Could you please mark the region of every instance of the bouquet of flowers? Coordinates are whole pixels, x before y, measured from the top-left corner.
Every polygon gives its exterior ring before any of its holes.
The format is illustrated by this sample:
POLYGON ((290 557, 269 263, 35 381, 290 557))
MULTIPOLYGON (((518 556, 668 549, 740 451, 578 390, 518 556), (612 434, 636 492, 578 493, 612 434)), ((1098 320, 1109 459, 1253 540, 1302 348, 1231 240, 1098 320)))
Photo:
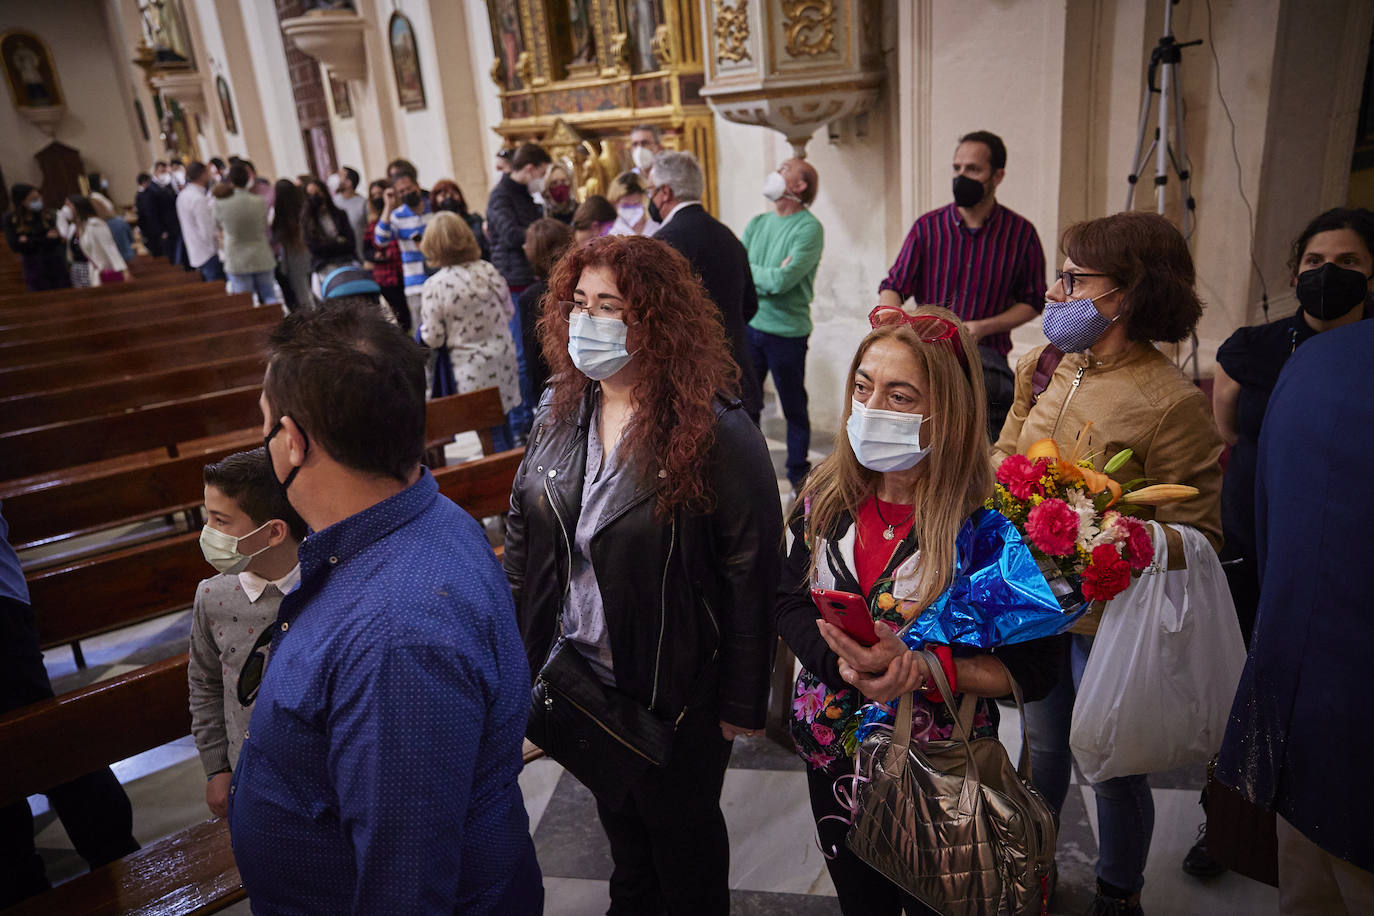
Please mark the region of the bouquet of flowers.
MULTIPOLYGON (((1197 496, 1196 488, 1173 484, 1160 484, 1133 490, 1136 480, 1124 487, 1109 476, 1133 456, 1129 448, 1114 455, 1099 473, 1089 458, 1074 453, 1063 459, 1053 439, 1041 439, 1024 454, 1009 455, 997 470, 994 496, 987 505, 1007 517, 1022 534, 1061 605, 1069 610, 1085 601, 1110 600, 1128 587, 1132 579, 1151 566, 1155 554, 1148 525, 1130 514, 1135 506, 1156 506, 1197 496)), ((1086 426, 1077 441, 1085 442, 1086 426)))

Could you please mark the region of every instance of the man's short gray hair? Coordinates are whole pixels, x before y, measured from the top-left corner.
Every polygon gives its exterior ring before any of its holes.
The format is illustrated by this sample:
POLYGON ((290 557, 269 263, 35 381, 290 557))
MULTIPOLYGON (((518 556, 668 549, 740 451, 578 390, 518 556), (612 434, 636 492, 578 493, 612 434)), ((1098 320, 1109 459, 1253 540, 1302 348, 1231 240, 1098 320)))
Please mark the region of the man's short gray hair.
POLYGON ((702 198, 704 182, 702 170, 697 158, 690 152, 682 151, 664 151, 655 158, 651 171, 651 180, 654 185, 671 189, 675 198, 680 201, 698 201, 702 198))

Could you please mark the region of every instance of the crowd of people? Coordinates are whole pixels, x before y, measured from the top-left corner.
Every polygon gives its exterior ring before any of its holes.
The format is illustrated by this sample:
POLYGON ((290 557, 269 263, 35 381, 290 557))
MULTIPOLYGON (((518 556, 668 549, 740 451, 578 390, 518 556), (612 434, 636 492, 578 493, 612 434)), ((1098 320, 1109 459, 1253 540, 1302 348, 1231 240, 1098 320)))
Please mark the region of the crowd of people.
MULTIPOLYGON (((813 213, 820 177, 811 162, 789 158, 761 184, 766 205, 739 236, 702 208, 703 172, 692 154, 665 149, 657 128, 633 130, 626 169, 600 194, 577 201, 570 170, 532 142, 503 152, 483 216, 450 179, 422 187, 414 165, 400 158, 364 189, 356 170, 271 184, 243 160, 161 164, 139 178, 138 228, 147 249, 289 312, 273 337, 262 399, 264 447, 206 467, 204 557, 219 572, 197 591, 191 643, 192 714, 212 813, 228 816, 240 871, 256 910, 538 913, 543 892, 516 776, 525 734, 592 790, 612 854, 610 914, 728 912, 729 840, 719 798, 734 739, 762 733, 778 637, 801 662, 788 708, 828 869, 846 916, 953 912, 963 875, 942 901, 919 897, 844 842, 856 814, 854 742, 883 729, 909 731, 913 746, 997 736, 1000 698, 1024 699, 1032 785, 1056 822, 1069 790, 1080 683, 1122 597, 1088 602, 1055 633, 947 645, 911 636, 958 614, 987 624, 1062 611, 1043 576, 1011 583, 1009 570, 1036 568, 1029 544, 990 504, 998 465, 1047 441, 1078 446, 1120 489, 1144 480, 1192 487, 1192 498, 1135 511, 1158 526, 1171 571, 1184 566, 1187 542, 1211 545, 1201 563, 1226 575, 1249 656, 1215 772, 1275 820, 1280 899, 1285 915, 1374 911, 1374 856, 1346 802, 1334 805, 1322 785, 1354 785, 1364 757, 1332 746, 1363 714, 1352 690, 1373 635, 1351 567, 1367 548, 1371 488, 1353 484, 1372 419, 1362 368, 1371 351, 1374 213, 1328 210, 1298 234, 1290 264, 1299 308, 1293 317, 1237 331, 1221 348, 1211 400, 1155 346, 1190 339, 1202 314, 1188 242, 1165 217, 1130 211, 1069 226, 1052 284, 1034 227, 996 200, 1009 161, 1002 139, 984 130, 962 136, 953 155, 952 202, 916 220, 880 288, 840 391, 813 392, 841 408, 832 453, 813 469, 805 367, 824 228, 813 213), (481 527, 442 498, 423 464, 425 398, 494 386, 508 421, 493 432, 498 449, 524 445, 498 564, 481 527), (764 383, 771 376, 785 421, 789 500, 781 501, 760 423, 764 383), (1009 365, 1010 330, 1039 317, 1048 342, 1009 365), (823 614, 822 595, 852 599, 872 638, 823 614)), ((16 186, 6 229, 33 289, 76 283, 79 249, 88 283, 128 276, 118 228, 91 193, 53 214, 27 186, 16 186)), ((1092 781, 1100 839, 1091 916, 1139 916, 1155 816, 1147 772, 1092 781)), ((1199 877, 1223 872, 1202 834, 1182 866, 1199 877)), ((1047 901, 1057 877, 1037 875, 1047 901)))

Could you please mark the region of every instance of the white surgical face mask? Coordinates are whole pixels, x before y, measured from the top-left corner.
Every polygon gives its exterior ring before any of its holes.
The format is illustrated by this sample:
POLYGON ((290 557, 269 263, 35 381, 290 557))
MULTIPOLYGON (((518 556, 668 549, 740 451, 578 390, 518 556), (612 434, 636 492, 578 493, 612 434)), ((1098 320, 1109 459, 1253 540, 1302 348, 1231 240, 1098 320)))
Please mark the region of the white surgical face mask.
POLYGON ((634 226, 643 218, 645 209, 643 205, 632 205, 626 204, 618 207, 618 214, 628 225, 634 226))
POLYGON ((930 447, 920 448, 920 431, 924 418, 919 414, 868 408, 854 399, 846 426, 849 442, 860 464, 871 470, 884 473, 907 470, 915 466, 928 455, 930 447))
POLYGON ((154 181, 160 185, 166 186, 171 183, 172 177, 168 171, 163 173, 160 173, 154 176, 154 181))
POLYGON ((331 173, 326 180, 326 184, 330 193, 334 194, 338 193, 341 182, 340 176, 336 173, 331 173))
POLYGON ((626 346, 628 328, 624 321, 614 318, 595 318, 579 311, 573 313, 570 321, 568 350, 574 365, 588 378, 599 381, 610 377, 615 374, 629 362, 632 356, 626 346))
POLYGON ((632 151, 632 160, 635 166, 643 173, 647 173, 653 163, 655 156, 654 152, 645 147, 635 147, 632 151))
POLYGON ((203 529, 200 539, 200 545, 206 561, 219 572, 225 574, 236 574, 243 571, 255 556, 269 548, 265 546, 252 554, 244 555, 238 551, 238 543, 262 531, 270 522, 242 537, 234 537, 207 525, 203 529))
POLYGON ((769 200, 775 202, 783 197, 787 192, 786 183, 781 173, 775 171, 769 174, 765 179, 762 190, 763 195, 769 200))
POLYGON ((545 176, 536 176, 530 180, 527 186, 529 191, 532 195, 537 194, 542 194, 546 186, 545 176))

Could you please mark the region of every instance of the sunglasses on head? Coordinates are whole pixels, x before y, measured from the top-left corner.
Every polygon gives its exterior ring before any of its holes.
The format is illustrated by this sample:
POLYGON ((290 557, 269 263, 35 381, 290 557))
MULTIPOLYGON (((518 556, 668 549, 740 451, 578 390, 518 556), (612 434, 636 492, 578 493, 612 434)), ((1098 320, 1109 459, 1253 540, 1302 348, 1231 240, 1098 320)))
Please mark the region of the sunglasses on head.
POLYGON ((869 324, 874 329, 890 326, 904 325, 910 327, 922 342, 943 345, 954 353, 968 378, 970 369, 957 325, 945 319, 930 315, 911 315, 898 306, 878 305, 869 314, 869 324))

